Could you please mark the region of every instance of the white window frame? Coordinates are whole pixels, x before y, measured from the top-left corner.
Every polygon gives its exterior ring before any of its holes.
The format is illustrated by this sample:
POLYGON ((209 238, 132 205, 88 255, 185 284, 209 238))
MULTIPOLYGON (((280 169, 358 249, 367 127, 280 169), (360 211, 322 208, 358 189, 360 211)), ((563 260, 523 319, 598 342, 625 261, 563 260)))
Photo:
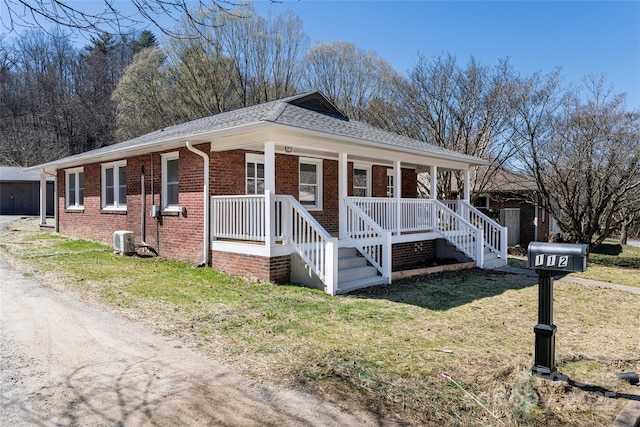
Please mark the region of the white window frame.
MULTIPOLYGON (((247 182, 249 177, 247 176, 248 168, 248 164, 252 163, 256 164, 256 172, 257 170, 257 164, 262 164, 264 171, 265 161, 264 155, 251 153, 246 153, 245 158, 245 172, 244 176, 245 184, 245 194, 248 195, 250 194, 248 190, 249 190, 247 182)), ((263 177, 261 181, 265 182, 265 177, 263 177)), ((257 175, 254 179, 258 180, 257 175)), ((251 193, 252 195, 259 193, 251 193)), ((265 193, 260 193, 263 194, 265 193)))
POLYGON ((65 208, 69 210, 84 210, 84 167, 79 167, 77 168, 69 169, 65 170, 65 208), (75 199, 74 204, 69 204, 69 175, 75 175, 75 182, 74 187, 75 199), (83 175, 83 186, 82 184, 83 194, 82 203, 79 203, 80 185, 79 175, 81 172, 83 175))
MULTIPOLYGON (((313 205, 302 205, 309 211, 319 211, 323 209, 323 159, 299 157, 299 189, 298 200, 300 200, 300 186, 303 185, 300 179, 300 166, 303 164, 312 164, 316 166, 316 203, 313 205)), ((303 184, 305 185, 309 185, 311 184, 303 184)))
POLYGON ((127 207, 126 200, 127 193, 126 182, 124 184, 125 200, 125 204, 120 204, 119 200, 120 198, 121 183, 119 181, 119 169, 124 167, 126 172, 127 161, 125 160, 101 164, 101 206, 103 210, 113 210, 126 211, 127 207), (106 176, 107 169, 113 169, 113 183, 114 199, 113 204, 107 205, 106 201, 107 197, 106 176))
POLYGON ((389 199, 395 197, 396 186, 395 179, 394 169, 392 168, 387 168, 387 176, 386 195, 389 199))
MULTIPOLYGON (((162 176, 162 205, 163 211, 174 212, 180 212, 179 199, 179 190, 178 193, 178 204, 168 204, 168 183, 167 162, 173 160, 179 160, 179 152, 174 152, 161 154, 161 158, 162 168, 161 172, 162 176)), ((178 189, 179 187, 179 174, 178 176, 178 189)))
POLYGON ((353 169, 353 193, 355 197, 368 197, 372 194, 371 189, 371 177, 372 169, 371 165, 358 164, 354 164, 353 169), (356 187, 355 182, 355 173, 356 169, 361 170, 366 170, 366 187, 356 187), (355 196, 355 192, 356 188, 365 188, 366 192, 366 196, 355 196))

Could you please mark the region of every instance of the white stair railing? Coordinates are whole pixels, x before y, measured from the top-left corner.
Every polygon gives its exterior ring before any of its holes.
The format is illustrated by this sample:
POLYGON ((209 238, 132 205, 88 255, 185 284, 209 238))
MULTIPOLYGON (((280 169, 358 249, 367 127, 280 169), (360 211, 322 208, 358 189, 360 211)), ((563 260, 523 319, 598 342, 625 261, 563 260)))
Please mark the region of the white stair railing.
POLYGON ((293 197, 289 195, 279 195, 275 197, 277 217, 276 222, 276 228, 280 230, 283 238, 286 243, 292 246, 305 262, 325 285, 330 295, 336 295, 338 279, 338 239, 331 236, 303 206, 293 197))
POLYGON ((502 226, 498 223, 464 200, 452 200, 443 202, 451 209, 470 223, 483 231, 484 239, 484 246, 491 252, 495 254, 504 260, 507 260, 507 228, 502 226))
POLYGON ((378 224, 362 209, 348 197, 344 199, 346 211, 347 223, 346 238, 369 262, 373 266, 379 271, 382 276, 387 279, 387 283, 391 283, 392 260, 391 253, 391 232, 384 229, 378 224))
POLYGON ((454 245, 461 251, 475 261, 477 266, 482 268, 484 264, 484 244, 483 231, 471 224, 440 201, 431 199, 435 207, 435 221, 434 226, 441 235, 454 245))

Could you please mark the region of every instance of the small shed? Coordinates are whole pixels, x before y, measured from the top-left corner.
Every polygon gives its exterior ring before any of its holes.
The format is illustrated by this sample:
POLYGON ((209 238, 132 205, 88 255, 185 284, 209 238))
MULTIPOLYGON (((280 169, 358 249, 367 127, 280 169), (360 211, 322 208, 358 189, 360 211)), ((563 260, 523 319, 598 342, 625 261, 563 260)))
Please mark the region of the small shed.
MULTIPOLYGON (((21 215, 36 216, 40 214, 40 174, 32 172, 24 172, 21 167, 16 167, 0 166, 0 215, 21 215)), ((47 177, 47 200, 46 213, 49 217, 54 215, 54 177, 47 177)))

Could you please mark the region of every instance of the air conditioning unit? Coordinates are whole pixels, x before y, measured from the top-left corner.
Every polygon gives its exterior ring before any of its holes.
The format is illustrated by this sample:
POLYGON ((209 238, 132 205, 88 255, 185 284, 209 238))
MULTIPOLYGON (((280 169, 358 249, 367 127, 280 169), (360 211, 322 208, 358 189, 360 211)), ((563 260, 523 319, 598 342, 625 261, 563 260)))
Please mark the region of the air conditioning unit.
POLYGON ((114 252, 123 255, 130 255, 135 253, 135 248, 134 241, 133 232, 120 230, 121 231, 115 231, 113 235, 113 244, 114 252))

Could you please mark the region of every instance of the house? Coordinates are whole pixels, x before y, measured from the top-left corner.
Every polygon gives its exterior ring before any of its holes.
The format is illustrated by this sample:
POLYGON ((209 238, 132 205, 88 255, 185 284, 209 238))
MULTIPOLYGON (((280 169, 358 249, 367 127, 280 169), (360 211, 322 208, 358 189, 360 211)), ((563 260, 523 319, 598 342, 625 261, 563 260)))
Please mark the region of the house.
POLYGON ((359 122, 351 121, 319 92, 311 92, 171 126, 124 142, 28 168, 29 171, 56 175, 59 188, 55 224, 59 233, 109 242, 116 230, 134 231, 136 243, 151 246, 165 257, 193 260, 222 271, 267 281, 300 283, 316 286, 333 295, 366 286, 391 283, 395 272, 424 263, 443 253, 457 253, 481 268, 506 264, 505 231, 469 204, 469 193, 459 202, 459 214, 437 199, 417 199, 417 173, 428 170, 434 178, 440 170, 461 170, 468 181, 471 166, 485 164, 482 160, 387 132, 359 122))
POLYGON ((507 246, 519 246, 526 248, 531 241, 547 241, 551 235, 557 232, 554 218, 544 203, 535 181, 502 168, 492 170, 490 179, 482 191, 472 194, 473 205, 491 218, 508 228, 507 237, 507 246))
MULTIPOLYGON (((33 172, 25 172, 19 167, 0 166, 0 215, 18 215, 35 216, 40 214, 40 201, 41 175, 33 172)), ((51 176, 44 176, 46 185, 43 185, 47 192, 47 198, 46 209, 42 212, 46 215, 54 216, 54 178, 51 176)))

